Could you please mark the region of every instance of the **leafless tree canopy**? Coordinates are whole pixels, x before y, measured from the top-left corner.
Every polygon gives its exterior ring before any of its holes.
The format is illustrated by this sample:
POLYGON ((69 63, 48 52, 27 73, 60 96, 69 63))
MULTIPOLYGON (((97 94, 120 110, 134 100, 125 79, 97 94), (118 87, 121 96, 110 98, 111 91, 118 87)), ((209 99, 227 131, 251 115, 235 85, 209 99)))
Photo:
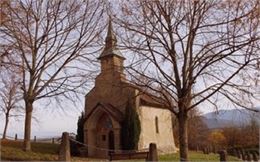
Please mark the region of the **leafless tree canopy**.
POLYGON ((144 87, 149 90, 160 94, 162 98, 172 112, 177 116, 179 124, 179 132, 180 154, 181 160, 185 161, 188 159, 187 124, 188 112, 193 109, 200 106, 208 110, 209 105, 216 107, 225 106, 224 103, 232 103, 234 107, 253 108, 260 96, 259 92, 259 62, 260 56, 259 51, 260 28, 259 24, 260 20, 260 9, 258 0, 214 1, 201 0, 191 1, 169 0, 139 0, 135 1, 125 2, 120 3, 122 11, 120 14, 115 14, 115 20, 121 28, 120 33, 122 46, 128 50, 129 55, 133 57, 133 62, 128 70, 136 84, 144 87))
POLYGON ((93 70, 92 61, 95 55, 100 48, 98 43, 99 35, 102 30, 102 25, 103 5, 102 1, 80 0, 67 1, 61 0, 20 0, 9 3, 5 11, 5 19, 0 28, 2 38, 1 42, 1 46, 5 47, 7 53, 15 55, 16 60, 22 72, 22 90, 26 108, 25 131, 25 150, 30 150, 29 142, 30 136, 30 126, 33 107, 33 103, 37 100, 62 95, 68 99, 72 99, 68 92, 75 92, 80 87, 82 88, 83 83, 91 77, 93 70))
POLYGON ((135 60, 130 69, 130 73, 139 74, 132 77, 141 85, 147 85, 154 90, 158 90, 164 93, 164 98, 169 101, 174 100, 174 104, 178 103, 180 99, 187 98, 193 99, 191 104, 187 105, 187 109, 191 109, 203 102, 207 101, 217 107, 216 101, 220 100, 225 97, 237 106, 242 107, 254 107, 254 103, 249 102, 248 97, 259 97, 259 58, 259 8, 259 1, 254 1, 156 1, 139 1, 126 3, 122 3, 122 15, 119 15, 117 21, 123 28, 121 32, 126 34, 122 38, 123 46, 137 54, 135 60))
POLYGON ((84 3, 80 1, 40 1, 29 0, 25 1, 17 1, 11 6, 9 6, 6 21, 1 29, 1 32, 4 36, 4 43, 8 46, 12 46, 12 51, 16 56, 20 56, 20 60, 24 75, 23 76, 23 90, 27 93, 29 98, 33 95, 38 99, 45 97, 50 97, 74 88, 72 85, 79 85, 74 83, 82 81, 81 79, 68 79, 71 78, 80 78, 85 64, 90 64, 92 56, 97 48, 96 40, 100 30, 99 22, 102 12, 100 11, 98 3, 92 3, 87 1, 84 3), (73 69, 73 73, 68 72, 73 69), (85 62, 81 63, 83 59, 85 62))

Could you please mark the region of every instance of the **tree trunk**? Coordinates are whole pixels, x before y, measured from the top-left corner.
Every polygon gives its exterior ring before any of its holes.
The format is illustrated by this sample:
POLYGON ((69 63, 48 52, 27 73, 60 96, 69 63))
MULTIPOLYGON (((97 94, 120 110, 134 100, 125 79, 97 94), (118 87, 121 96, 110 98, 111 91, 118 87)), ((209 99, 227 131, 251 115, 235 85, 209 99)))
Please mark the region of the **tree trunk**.
POLYGON ((24 142, 23 147, 24 151, 31 151, 30 134, 31 136, 31 122, 32 116, 33 106, 33 102, 26 101, 26 109, 25 120, 24 135, 24 142))
POLYGON ((6 139, 6 134, 9 121, 9 113, 6 113, 5 118, 6 118, 5 121, 5 125, 2 139, 6 139))
POLYGON ((178 116, 179 128, 179 141, 180 157, 180 161, 188 161, 188 129, 187 131, 188 125, 188 121, 187 112, 180 112, 178 116))

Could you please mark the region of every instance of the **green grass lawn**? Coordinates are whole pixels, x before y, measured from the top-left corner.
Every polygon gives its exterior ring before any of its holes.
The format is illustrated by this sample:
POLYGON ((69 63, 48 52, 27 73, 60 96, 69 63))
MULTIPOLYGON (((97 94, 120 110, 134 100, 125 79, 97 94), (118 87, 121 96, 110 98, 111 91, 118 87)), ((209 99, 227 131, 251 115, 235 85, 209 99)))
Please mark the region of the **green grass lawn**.
POLYGON ((1 160, 11 160, 22 161, 39 160, 50 161, 54 161, 58 159, 58 150, 59 146, 58 144, 42 143, 38 143, 32 142, 32 151, 30 152, 24 152, 22 149, 22 144, 24 144, 20 141, 2 140, 1 141, 1 160))
MULTIPOLYGON (((23 142, 22 141, 2 140, 1 141, 1 145, 0 150, 1 148, 0 160, 17 161, 57 161, 58 159, 59 144, 44 143, 32 142, 32 151, 30 152, 24 152, 22 149, 23 142)), ((82 158, 78 157, 72 157, 72 161, 102 161, 99 159, 82 158)))
MULTIPOLYGON (((209 154, 204 154, 201 152, 196 152, 190 151, 189 154, 189 160, 192 161, 219 161, 219 156, 220 155, 211 153, 209 154)), ((179 161, 179 155, 177 152, 176 154, 160 155, 159 158, 160 161, 179 161)), ((232 156, 228 156, 228 161, 242 161, 237 158, 232 156)))
MULTIPOLYGON (((1 160, 20 161, 57 161, 58 159, 58 154, 59 146, 58 144, 44 143, 38 143, 32 142, 32 151, 30 152, 24 152, 22 149, 22 144, 24 144, 20 141, 2 140, 1 141, 1 160)), ((189 157, 190 161, 219 161, 219 155, 217 154, 204 154, 201 152, 191 152, 193 151, 189 152, 189 157)), ((175 153, 177 154, 161 155, 159 156, 159 160, 162 161, 179 161, 179 154, 175 153)), ((86 158, 74 157, 73 156, 72 161, 108 161, 105 159, 96 159, 86 158)), ((240 161, 236 157, 228 156, 228 161, 240 161)), ((138 161, 136 160, 126 160, 129 161, 138 161)), ((143 160, 137 160, 140 161, 145 161, 143 160)))

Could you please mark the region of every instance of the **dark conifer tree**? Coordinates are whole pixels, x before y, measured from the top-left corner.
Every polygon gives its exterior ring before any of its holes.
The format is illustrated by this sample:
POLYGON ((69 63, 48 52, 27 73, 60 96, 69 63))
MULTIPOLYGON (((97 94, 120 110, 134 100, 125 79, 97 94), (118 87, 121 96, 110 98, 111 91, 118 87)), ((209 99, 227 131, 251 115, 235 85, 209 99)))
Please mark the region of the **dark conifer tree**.
POLYGON ((76 140, 83 143, 84 141, 84 121, 85 115, 84 117, 84 112, 82 112, 78 119, 77 125, 78 127, 77 126, 77 131, 76 140))
POLYGON ((129 101, 128 101, 126 106, 125 113, 125 117, 122 123, 122 129, 121 133, 122 147, 123 150, 129 150, 136 149, 138 145, 139 138, 141 129, 140 122, 138 115, 135 109, 131 107, 131 105, 129 101))

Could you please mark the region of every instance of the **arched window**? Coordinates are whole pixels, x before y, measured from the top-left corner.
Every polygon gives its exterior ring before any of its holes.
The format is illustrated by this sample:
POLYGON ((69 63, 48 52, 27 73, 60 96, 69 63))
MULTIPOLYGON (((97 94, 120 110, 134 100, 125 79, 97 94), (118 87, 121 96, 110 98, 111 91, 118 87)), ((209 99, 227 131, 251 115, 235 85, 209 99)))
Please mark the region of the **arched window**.
POLYGON ((159 128, 158 121, 158 117, 156 115, 155 120, 155 125, 156 133, 159 133, 159 128))

